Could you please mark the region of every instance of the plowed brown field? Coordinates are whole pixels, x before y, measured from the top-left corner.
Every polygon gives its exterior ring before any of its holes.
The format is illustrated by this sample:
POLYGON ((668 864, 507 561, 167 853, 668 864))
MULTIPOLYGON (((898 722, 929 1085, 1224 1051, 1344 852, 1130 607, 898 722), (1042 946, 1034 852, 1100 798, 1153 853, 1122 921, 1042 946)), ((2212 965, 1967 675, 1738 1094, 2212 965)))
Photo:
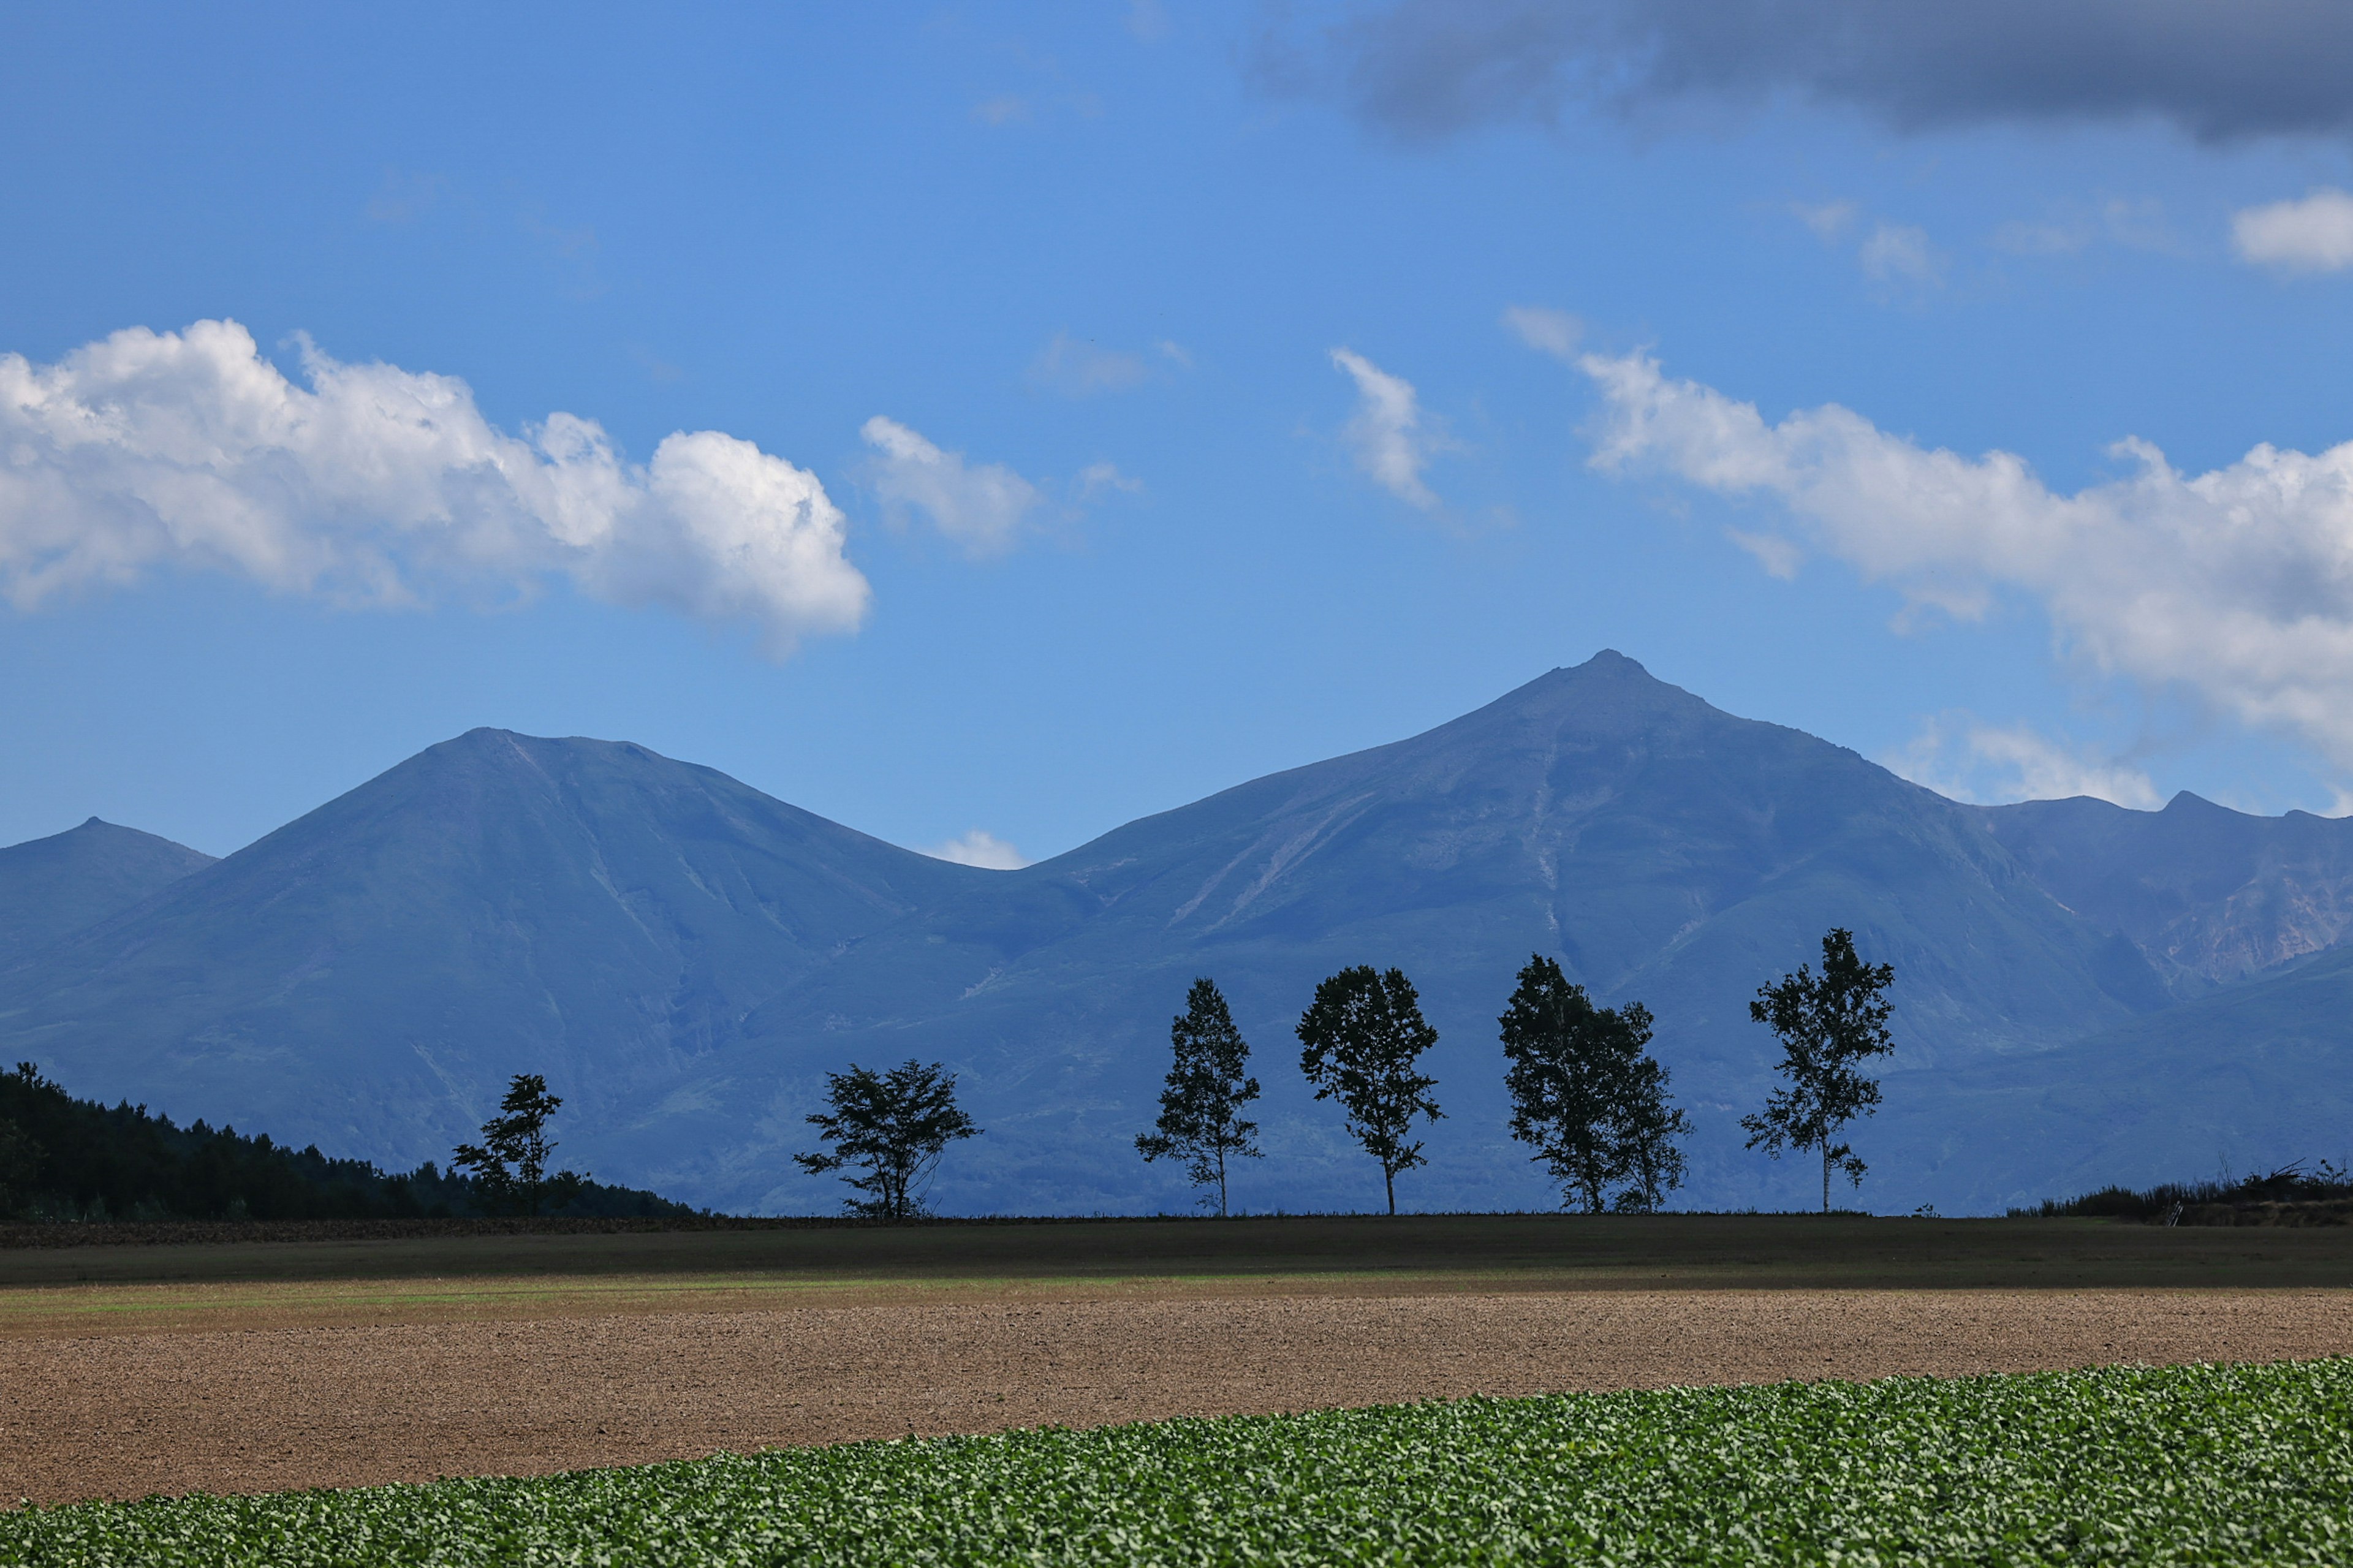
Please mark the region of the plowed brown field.
POLYGON ((2353 1297, 2343 1291, 1630 1291, 1419 1296, 1131 1296, 1121 1300, 917 1302, 796 1309, 12 1340, 0 1344, 0 1493, 49 1501, 186 1490, 258 1490, 486 1473, 531 1473, 864 1437, 1277 1410, 1459 1395, 1816 1377, 2016 1371, 2126 1361, 2253 1360, 2353 1352, 2353 1297))
POLYGON ((482 1256, 376 1250, 114 1248, 0 1256, 0 1502, 346 1485, 470 1473, 529 1473, 865 1437, 1292 1409, 1456 1395, 1820 1377, 2013 1371, 2120 1363, 2353 1354, 2353 1237, 2123 1232, 2015 1226, 1847 1228, 1763 1219, 1704 1226, 1499 1228, 1511 1256, 1460 1247, 1476 1221, 1426 1228, 1457 1250, 1402 1245, 1408 1226, 1257 1232, 1249 1258, 1198 1256, 1240 1232, 1157 1229, 1110 1264, 1058 1230, 1050 1258, 1016 1233, 923 1243, 885 1237, 868 1253, 796 1264, 650 1248, 545 1256, 611 1265, 606 1272, 491 1274, 482 1256), (1329 1236, 1382 1237, 1387 1250, 1322 1246, 1329 1236), (1306 1268, 1271 1268, 1286 1233, 1306 1268))

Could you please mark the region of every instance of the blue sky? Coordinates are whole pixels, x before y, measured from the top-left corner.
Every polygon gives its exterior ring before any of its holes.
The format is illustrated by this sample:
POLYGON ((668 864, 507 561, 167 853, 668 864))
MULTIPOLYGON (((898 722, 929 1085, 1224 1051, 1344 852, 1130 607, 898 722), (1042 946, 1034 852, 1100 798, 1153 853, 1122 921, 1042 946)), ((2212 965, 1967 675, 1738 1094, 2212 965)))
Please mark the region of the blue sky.
POLYGON ((936 847, 977 832, 1030 859, 1262 773, 1405 736, 1609 646, 1730 710, 1805 728, 1951 791, 1986 799, 2086 790, 2147 805, 2183 787, 2254 811, 2353 806, 2353 23, 2296 1, 2052 9, 1818 7, 1863 28, 1835 36, 1762 0, 1705 7, 1410 0, 1360 5, 16 7, 1 15, 0 494, 0 842, 58 831, 94 813, 223 854, 430 743, 477 725, 638 740, 899 844, 936 847))

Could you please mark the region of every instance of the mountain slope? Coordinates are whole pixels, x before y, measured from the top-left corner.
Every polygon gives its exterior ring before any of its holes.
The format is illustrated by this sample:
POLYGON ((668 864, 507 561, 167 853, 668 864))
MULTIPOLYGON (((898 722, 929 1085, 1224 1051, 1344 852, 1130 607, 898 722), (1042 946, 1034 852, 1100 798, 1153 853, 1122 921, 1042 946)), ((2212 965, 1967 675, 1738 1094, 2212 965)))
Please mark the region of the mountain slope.
POLYGON ((92 818, 76 829, 0 849, 0 967, 4 967, 143 900, 170 884, 212 863, 214 858, 161 837, 92 818))
POLYGON ((1900 1100, 1891 1091, 1884 1131, 1920 1161, 1904 1178, 1950 1211, 1991 1210, 2091 1191, 2115 1182, 2135 1186, 2274 1168, 2294 1160, 2347 1162, 2353 1148, 2353 1098, 2347 1087, 2353 1058, 2353 949, 2340 948, 2289 971, 2102 1030, 2031 1058, 1966 1065, 1935 1085, 1935 1092, 1900 1100))
MULTIPOLYGON (((2077 801, 1989 811, 1948 801, 1820 739, 1725 714, 1608 652, 1417 737, 1263 778, 1137 822, 1022 872, 986 872, 917 857, 637 746, 479 731, 429 751, 232 857, 0 973, 0 1057, 31 1058, 79 1093, 128 1097, 391 1164, 440 1156, 486 1115, 509 1073, 543 1071, 565 1097, 564 1152, 610 1180, 726 1207, 828 1211, 840 1189, 792 1169, 829 1070, 915 1058, 949 1064, 986 1135, 951 1152, 936 1196, 950 1210, 1125 1211, 1189 1203, 1177 1174, 1135 1156, 1166 1062, 1166 1024, 1195 974, 1216 976, 1255 1048, 1268 1159, 1243 1166, 1233 1191, 1246 1208, 1342 1208, 1375 1202, 1378 1177, 1293 1070, 1292 1027, 1318 979, 1350 963, 1405 967, 1443 1038, 1430 1060, 1447 1114, 1399 1194, 1416 1207, 1520 1206, 1554 1202, 1506 1129, 1494 1019, 1529 952, 1549 953, 1606 1001, 1643 1000, 1660 1019, 1656 1047, 1696 1125, 1686 1203, 1720 1207, 1809 1202, 1806 1170, 1745 1152, 1736 1120, 1765 1097, 1778 1047, 1746 1012, 1757 986, 1810 959, 1832 924, 1899 972, 1887 1113, 1855 1129, 1875 1206, 1968 1208, 2084 1184, 2141 1059, 2189 1062, 2215 1030, 2261 1023, 2174 999, 2287 943, 2334 940, 2295 904, 2247 893, 2327 881, 2337 825, 2242 819, 2196 802, 2140 815, 2077 801)), ((2345 1051, 2311 1033, 2307 1104, 2347 1110, 2345 1051)), ((2248 1149, 2288 1124, 2253 1088, 2240 1097, 2248 1149)))
POLYGON ((2048 892, 2089 921, 2126 935, 2181 996, 2193 996, 2337 947, 2353 929, 2353 819, 2327 819, 2298 811, 2270 819, 2238 813, 2182 791, 2160 812, 2137 812, 2089 798, 2027 803, 1985 809, 1991 830, 2048 892))
POLYGON ((775 801, 712 771, 675 763, 630 744, 533 739, 484 729, 435 747, 178 884, 128 916, 100 923, 0 977, 0 1026, 16 1055, 38 1060, 79 1093, 146 1099, 180 1115, 234 1121, 353 1156, 398 1163, 438 1155, 489 1112, 510 1073, 541 1070, 564 1088, 572 1127, 592 1126, 635 1094, 665 1086, 752 1005, 845 944, 986 873, 905 852, 775 801))
POLYGON ((1318 978, 1348 963, 1401 963, 1445 1038, 1433 1060, 1455 1126, 1432 1136, 1432 1169, 1411 1177, 1418 1203, 1542 1202, 1521 1150, 1505 1140, 1494 1019, 1529 952, 1544 951, 1607 998, 1644 1000, 1661 1017, 1661 1050, 1703 1123, 1696 1173, 1709 1202, 1760 1201, 1788 1182, 1738 1149, 1732 1121, 1764 1092, 1772 1044, 1745 1014, 1756 985, 1808 959, 1833 922, 1899 965, 1907 1058, 1915 1065, 2052 1046, 2168 1000, 2132 947, 2068 912, 2034 884, 1974 812, 1902 781, 1852 752, 1787 729, 1736 719, 1606 653, 1414 739, 1260 780, 1139 823, 897 925, 791 986, 746 1019, 744 1042, 715 1056, 697 1094, 711 1104, 769 1103, 767 1131, 745 1141, 715 1118, 689 1144, 709 1155, 663 1171, 668 1184, 776 1206, 806 1202, 807 1183, 779 1175, 822 1068, 916 1053, 960 1066, 990 1137, 960 1151, 943 1192, 971 1206, 1113 1206, 1183 1198, 1170 1181, 1138 1165, 1128 1142, 1149 1120, 1171 1014, 1193 973, 1216 975, 1253 1041, 1291 1158, 1244 1178, 1256 1201, 1324 1207, 1361 1200, 1362 1158, 1340 1144, 1329 1108, 1311 1106, 1288 1067, 1290 1027, 1318 978))

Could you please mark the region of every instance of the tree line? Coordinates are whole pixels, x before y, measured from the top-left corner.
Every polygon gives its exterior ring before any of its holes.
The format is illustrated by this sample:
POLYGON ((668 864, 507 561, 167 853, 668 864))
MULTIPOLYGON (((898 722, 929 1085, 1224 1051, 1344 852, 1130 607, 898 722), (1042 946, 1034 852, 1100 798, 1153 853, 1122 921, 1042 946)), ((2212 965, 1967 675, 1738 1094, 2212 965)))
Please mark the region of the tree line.
MULTIPOLYGON (((299 1149, 199 1120, 185 1126, 127 1101, 114 1106, 76 1098, 28 1061, 0 1076, 0 1217, 47 1221, 470 1217, 523 1212, 527 1199, 514 1188, 454 1164, 447 1170, 429 1161, 406 1173, 388 1173, 365 1161, 328 1157, 314 1145, 299 1149)), ((575 1178, 559 1192, 543 1186, 527 1201, 536 1209, 572 1215, 686 1215, 695 1211, 653 1194, 575 1178)))
MULTIPOLYGON (((1601 1007, 1547 955, 1531 955, 1498 1021, 1513 1132, 1561 1190, 1563 1205, 1588 1213, 1655 1211, 1685 1177, 1689 1119, 1672 1100, 1669 1073, 1648 1050, 1655 1020, 1641 1002, 1601 1007)), ((1776 1087, 1759 1110, 1740 1119, 1750 1149, 1813 1154, 1820 1162, 1823 1211, 1828 1212, 1834 1173, 1860 1186, 1867 1167, 1842 1135, 1853 1119, 1875 1112, 1882 1092, 1862 1065, 1892 1051, 1892 965, 1865 963, 1845 928, 1822 937, 1820 973, 1807 964, 1758 990, 1748 1011, 1782 1046, 1776 1087)), ((1336 1101, 1349 1135, 1380 1168, 1388 1214, 1395 1215, 1398 1176, 1426 1163, 1417 1129, 1444 1116, 1420 1059, 1439 1040, 1403 971, 1357 964, 1321 981, 1296 1026, 1302 1072, 1316 1100, 1336 1101)), ((850 1213, 893 1221, 922 1215, 926 1186, 950 1144, 982 1132, 955 1103, 955 1077, 941 1064, 911 1059, 884 1072, 856 1066, 827 1076, 827 1110, 807 1117, 828 1149, 793 1156, 811 1174, 850 1170, 850 1213)), ((1259 1126, 1245 1114, 1262 1089, 1250 1070, 1250 1049, 1216 983, 1206 975, 1192 982, 1185 1012, 1171 1020, 1171 1058, 1155 1125, 1134 1141, 1145 1161, 1174 1160, 1225 1215, 1232 1161, 1261 1158, 1259 1126)))

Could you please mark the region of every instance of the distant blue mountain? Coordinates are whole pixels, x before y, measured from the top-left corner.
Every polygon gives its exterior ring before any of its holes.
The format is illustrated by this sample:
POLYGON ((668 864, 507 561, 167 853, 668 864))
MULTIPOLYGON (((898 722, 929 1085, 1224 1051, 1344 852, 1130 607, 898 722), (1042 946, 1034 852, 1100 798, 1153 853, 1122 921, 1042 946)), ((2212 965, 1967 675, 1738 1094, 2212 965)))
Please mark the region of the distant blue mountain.
POLYGON ((2157 814, 2075 801, 1987 809, 1954 803, 1802 732, 1730 717, 1608 652, 1416 738, 1239 785, 1018 872, 977 871, 905 852, 636 746, 480 731, 430 750, 304 818, 0 973, 0 1056, 32 1058, 79 1093, 128 1097, 395 1165, 441 1155, 491 1110, 508 1074, 542 1071, 566 1098, 564 1152, 607 1179, 726 1208, 828 1211, 840 1189, 792 1169, 828 1070, 918 1057, 949 1063, 987 1135, 951 1152, 935 1195, 951 1211, 1182 1209, 1190 1194, 1133 1152, 1166 1066, 1167 1026, 1194 974, 1216 976, 1257 1050, 1269 1159, 1245 1167, 1234 1192, 1250 1208, 1358 1208, 1377 1201, 1378 1175, 1300 1082, 1291 1026, 1319 977, 1355 962, 1405 967, 1443 1037, 1430 1061, 1447 1112, 1399 1196, 1423 1207, 1535 1206, 1553 1201, 1506 1131, 1494 1019, 1529 953, 1546 952, 1607 1001, 1644 1000, 1660 1017, 1657 1048, 1696 1124, 1689 1205, 1778 1206, 1807 1202, 1808 1173, 1745 1152, 1736 1121, 1764 1098, 1777 1048, 1746 1012, 1757 986, 1809 959, 1832 923, 1897 968, 1898 1042, 1883 1116, 1856 1129, 1873 1207, 1965 1212, 2133 1175, 2151 1148, 2203 1150, 2207 1110, 2234 1104, 2222 1156, 2250 1164, 2306 1152, 2318 1121, 2346 1110, 2342 1070, 2273 1106, 2242 1030, 2303 1009, 2299 1064, 2342 1069, 2320 1001, 2228 1011, 2232 999, 2353 992, 2333 958, 2353 896, 2353 824, 2246 817, 2186 796, 2157 814), (2167 1064, 2154 1083, 2134 1074, 2133 1053, 2167 1064))
POLYGON ((0 849, 0 967, 16 963, 102 920, 133 907, 172 883, 214 862, 212 857, 155 836, 103 822, 93 816, 75 829, 0 849))

